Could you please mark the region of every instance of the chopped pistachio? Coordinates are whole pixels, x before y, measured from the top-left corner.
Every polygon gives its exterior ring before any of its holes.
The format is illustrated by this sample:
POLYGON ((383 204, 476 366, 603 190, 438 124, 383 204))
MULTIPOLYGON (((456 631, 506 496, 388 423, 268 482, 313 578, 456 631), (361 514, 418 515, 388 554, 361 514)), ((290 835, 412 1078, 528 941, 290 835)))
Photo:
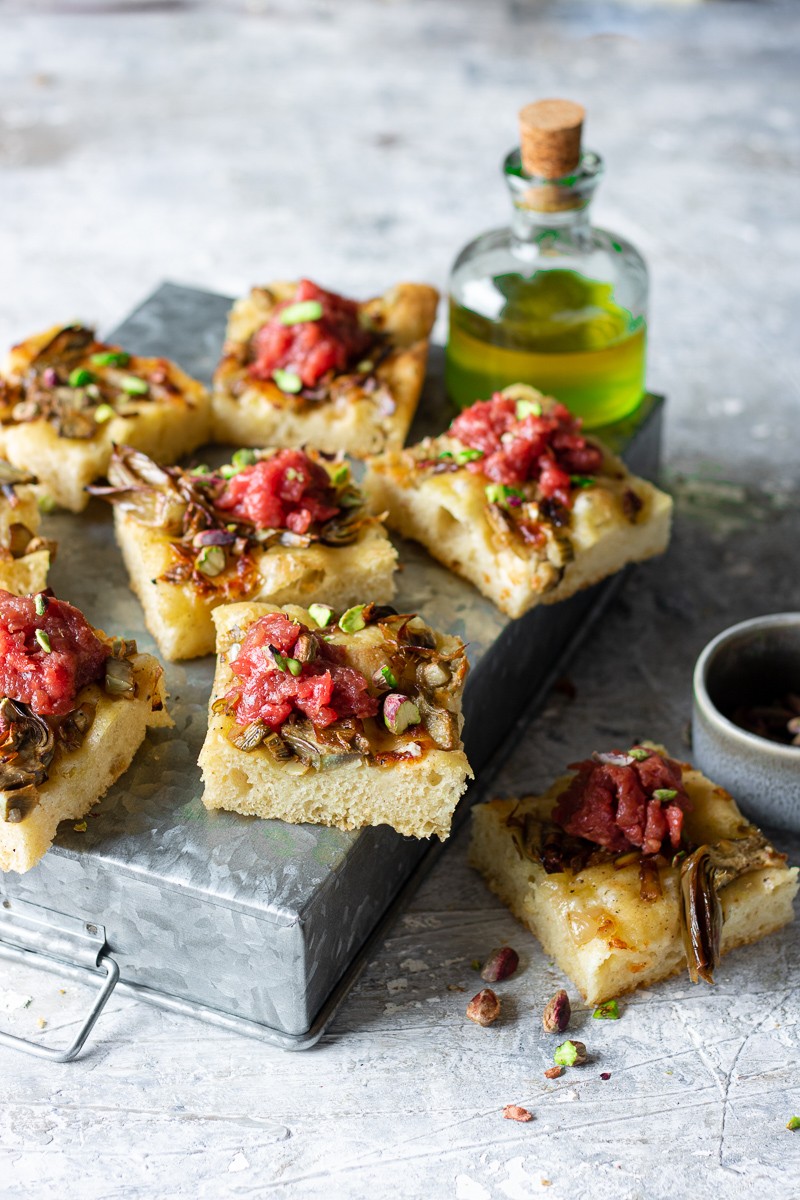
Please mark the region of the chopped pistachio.
POLYGON ((120 388, 129 395, 146 395, 149 390, 149 385, 147 381, 132 375, 123 378, 120 383, 120 388))
POLYGON ((677 789, 655 789, 652 794, 653 798, 659 801, 667 802, 676 798, 678 794, 677 789))
POLYGON ((48 634, 43 629, 36 629, 35 636, 39 645, 45 653, 51 653, 51 643, 48 634))
POLYGON ((288 326, 318 320, 323 316, 322 304, 317 300, 306 300, 289 305, 279 313, 279 320, 281 324, 288 326))
POLYGON ((269 647, 274 662, 280 671, 286 673, 288 668, 287 665, 287 657, 279 652, 277 648, 271 645, 269 647))
POLYGON ((35 612, 37 616, 44 616, 47 606, 47 599, 43 593, 37 593, 34 599, 35 612))
POLYGON ((47 494, 39 496, 37 503, 39 511, 45 514, 49 514, 55 511, 57 504, 55 500, 52 496, 47 494))
POLYGON ((484 452, 478 449, 472 448, 468 448, 460 451, 456 454, 456 461, 461 464, 478 460, 484 457, 484 452))
POLYGON ((522 420, 529 415, 538 416, 542 416, 542 407, 540 402, 533 400, 521 398, 517 400, 516 404, 515 415, 518 420, 522 420))
POLYGON ((94 420, 98 423, 104 423, 111 419, 116 414, 114 409, 109 403, 103 403, 96 408, 94 414, 94 420))
POLYGON ((101 366, 114 366, 123 367, 127 366, 130 360, 130 356, 127 352, 121 351, 103 351, 92 355, 90 360, 94 365, 101 366))
POLYGON ((239 474, 239 469, 232 464, 224 464, 219 468, 219 472, 223 479, 228 480, 239 474))
POLYGON ((570 482, 574 488, 588 488, 596 485, 596 479, 590 476, 576 475, 570 475, 570 482))
POLYGON ((399 682, 389 666, 385 666, 380 669, 380 674, 383 678, 387 686, 392 687, 396 687, 399 682))
POLYGON ((210 474, 211 469, 207 464, 203 463, 196 466, 189 471, 189 474, 193 476, 201 476, 210 474))
POLYGON ((390 693, 385 698, 383 704, 383 717, 385 725, 392 733, 401 734, 410 727, 418 725, 422 719, 418 706, 404 694, 398 693, 390 693))
POLYGON ((796 1116, 792 1116, 787 1123, 786 1128, 789 1130, 794 1131, 800 1128, 800 1117, 796 1116))
POLYGON ((239 470, 247 466, 254 465, 257 461, 255 451, 249 448, 240 448, 234 452, 231 458, 231 464, 239 470))
POLYGON ((554 1054, 554 1060, 557 1065, 570 1067, 577 1065, 581 1065, 587 1061, 586 1047, 582 1042, 576 1041, 568 1040, 558 1046, 554 1054))
MULTIPOLYGON (((75 832, 84 833, 86 832, 88 828, 86 820, 81 820, 83 821, 78 822, 73 825, 73 829, 75 832)), ((42 1020, 40 1017, 40 1023, 42 1020)), ((42 1023, 46 1025, 46 1022, 42 1023)))
POLYGON ((357 364, 356 371, 359 373, 367 374, 374 369, 374 364, 371 360, 363 360, 357 364))
POLYGON ((618 1003, 614 998, 601 1003, 592 1013, 594 1019, 614 1020, 618 1020, 620 1016, 619 1012, 618 1003))
POLYGON ((195 566, 202 573, 210 577, 215 577, 224 571, 226 564, 226 557, 224 549, 220 546, 204 546, 195 560, 195 566))
POLYGON ((440 460, 454 459, 454 453, 448 450, 444 450, 437 455, 440 460))
POLYGON ((325 605, 316 603, 309 606, 308 612, 311 617, 318 626, 322 628, 327 627, 330 623, 333 616, 333 610, 329 607, 325 605))
POLYGON ((335 465, 331 473, 331 477, 332 483, 336 486, 340 486, 347 482, 349 478, 349 465, 343 462, 335 465))
POLYGON ((286 665, 290 674, 296 677, 302 673, 303 665, 300 661, 292 657, 286 657, 286 665))
POLYGON ((364 628, 366 623, 363 618, 363 614, 366 604, 352 606, 344 612, 338 622, 339 628, 346 633, 354 633, 364 628))
POLYGON ((68 379, 68 383, 71 388, 77 388, 84 387, 94 381, 94 375, 88 370, 82 367, 78 367, 70 372, 68 379))
POLYGON ((300 393, 303 385, 300 376, 295 373, 276 368, 272 373, 272 377, 279 389, 285 393, 292 394, 300 393))
POLYGON ((628 751, 629 756, 633 758, 637 761, 645 761, 650 757, 650 753, 644 749, 635 747, 628 751))
POLYGON ((519 489, 506 485, 495 483, 491 483, 485 486, 485 494, 489 503, 497 504, 503 506, 507 505, 518 506, 525 497, 524 492, 519 489))

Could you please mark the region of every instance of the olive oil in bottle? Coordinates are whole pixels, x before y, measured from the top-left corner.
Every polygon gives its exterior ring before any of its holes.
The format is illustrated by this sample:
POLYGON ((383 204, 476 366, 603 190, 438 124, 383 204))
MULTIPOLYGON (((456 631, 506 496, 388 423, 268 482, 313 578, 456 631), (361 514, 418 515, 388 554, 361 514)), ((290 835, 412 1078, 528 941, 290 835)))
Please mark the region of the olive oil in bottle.
POLYGON ((527 382, 562 401, 592 428, 628 415, 641 401, 645 388, 647 274, 644 261, 634 247, 619 236, 590 226, 588 208, 603 167, 599 155, 581 150, 583 108, 568 101, 543 101, 526 107, 521 114, 521 149, 510 152, 503 167, 514 207, 511 227, 485 233, 463 249, 453 266, 450 283, 450 326, 445 377, 451 398, 462 408, 514 382, 527 382))

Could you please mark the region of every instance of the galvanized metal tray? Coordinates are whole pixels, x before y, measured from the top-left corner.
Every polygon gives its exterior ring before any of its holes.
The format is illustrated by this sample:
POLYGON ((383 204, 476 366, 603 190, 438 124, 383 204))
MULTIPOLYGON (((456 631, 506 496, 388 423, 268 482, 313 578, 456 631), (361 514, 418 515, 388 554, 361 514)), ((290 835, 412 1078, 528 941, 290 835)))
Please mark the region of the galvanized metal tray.
MULTIPOLYGON (((66 822, 47 856, 26 875, 8 874, 0 884, 0 956, 43 964, 61 974, 83 977, 88 969, 104 975, 103 989, 71 1047, 33 1051, 62 1061, 76 1055, 114 984, 144 999, 295 1050, 315 1043, 369 956, 369 951, 443 848, 380 827, 354 832, 205 811, 196 761, 204 737, 214 661, 205 659, 166 668, 174 729, 151 732, 130 769, 89 817, 85 833, 66 822)), ((478 778, 455 815, 457 825, 491 778, 493 762, 520 732, 519 720, 535 706, 620 581, 618 576, 559 604, 510 622, 470 586, 437 564, 418 546, 402 542, 398 605, 405 611, 421 611, 433 625, 458 634, 469 644, 470 674, 465 694, 465 746, 478 778)), ((114 542, 109 508, 95 501, 84 515, 51 517, 47 532, 60 542, 51 580, 56 593, 82 608, 96 626, 136 638, 141 649, 155 651, 114 542)), ((221 345, 230 298, 165 283, 111 336, 136 353, 170 355, 192 374, 209 382, 221 345)), ((635 415, 603 434, 637 473, 653 476, 659 461, 662 399, 650 395, 635 415)), ((429 378, 412 438, 441 431, 452 417, 442 386, 441 351, 433 350, 429 378)), ((19 1044, 7 1034, 0 1042, 19 1044)))

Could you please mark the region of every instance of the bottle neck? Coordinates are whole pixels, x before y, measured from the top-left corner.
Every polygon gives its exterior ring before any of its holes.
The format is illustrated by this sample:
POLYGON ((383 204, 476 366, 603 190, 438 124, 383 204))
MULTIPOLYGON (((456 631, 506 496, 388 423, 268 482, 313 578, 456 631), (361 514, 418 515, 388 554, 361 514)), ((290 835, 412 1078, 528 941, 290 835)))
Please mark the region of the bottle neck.
POLYGON ((591 239, 590 206, 603 169, 602 161, 598 155, 590 152, 584 153, 574 174, 558 180, 550 180, 526 174, 521 164, 520 154, 517 149, 508 155, 504 164, 504 173, 513 205, 511 227, 514 250, 523 257, 534 257, 551 245, 567 242, 579 249, 587 246, 591 239))

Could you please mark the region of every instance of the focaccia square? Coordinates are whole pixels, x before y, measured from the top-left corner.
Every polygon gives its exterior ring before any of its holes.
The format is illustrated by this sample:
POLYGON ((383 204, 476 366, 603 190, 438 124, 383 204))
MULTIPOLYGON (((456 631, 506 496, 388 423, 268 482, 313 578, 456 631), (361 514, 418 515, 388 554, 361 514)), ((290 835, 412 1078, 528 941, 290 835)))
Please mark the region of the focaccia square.
POLYGON ((363 485, 375 510, 387 513, 389 527, 422 544, 431 555, 473 584, 511 618, 518 618, 535 605, 556 603, 620 570, 625 565, 664 552, 669 538, 672 504, 671 497, 635 475, 596 438, 583 436, 567 409, 525 385, 513 385, 493 399, 464 411, 445 435, 370 459, 363 485), (527 445, 541 423, 553 429, 540 443, 544 450, 527 462, 527 445), (459 436, 465 421, 478 414, 478 431, 459 436), (517 452, 527 466, 528 478, 517 480, 517 452))
POLYGON ((249 296, 238 300, 231 310, 223 355, 214 377, 213 402, 213 431, 216 441, 239 446, 295 446, 309 444, 325 452, 344 452, 358 458, 403 444, 414 416, 424 382, 429 336, 435 317, 439 293, 427 285, 402 282, 378 297, 356 305, 359 326, 367 335, 342 366, 331 367, 318 379, 305 386, 288 358, 286 367, 256 378, 258 338, 266 326, 279 322, 281 313, 316 301, 292 303, 298 295, 316 295, 342 300, 307 282, 276 282, 252 289, 249 296))
MULTIPOLYGON (((539 940, 545 951, 574 982, 588 1003, 594 1004, 652 984, 689 967, 692 978, 710 981, 719 956, 777 931, 793 919, 793 901, 798 889, 798 873, 742 815, 732 797, 688 764, 679 763, 681 786, 687 797, 679 851, 665 843, 665 852, 645 855, 641 849, 611 850, 567 833, 553 819, 560 800, 576 776, 560 778, 544 795, 495 800, 474 807, 470 859, 494 892, 539 940)), ((664 749, 645 743, 636 750, 667 755, 664 749)))
POLYGON ((143 606, 146 624, 164 657, 175 661, 213 653, 216 642, 211 612, 221 604, 252 599, 276 603, 310 603, 322 594, 333 607, 343 610, 366 594, 383 604, 393 597, 397 554, 380 519, 370 515, 344 461, 326 459, 315 452, 238 450, 232 463, 216 468, 163 468, 130 447, 118 447, 111 458, 108 484, 90 489, 113 503, 116 534, 133 588, 143 606))
POLYGON ((93 331, 78 325, 52 328, 13 347, 0 380, 0 453, 16 466, 36 473, 42 493, 63 507, 78 513, 88 502, 85 486, 106 474, 114 443, 131 445, 166 462, 173 462, 208 440, 210 429, 210 399, 205 388, 167 359, 137 356, 97 340, 93 331))
MULTIPOLYGON (((35 865, 50 847, 61 821, 82 819, 130 765, 149 728, 173 724, 167 712, 163 670, 153 655, 137 653, 135 643, 107 637, 101 630, 92 630, 109 654, 97 677, 78 689, 70 699, 68 710, 54 715, 38 713, 36 700, 20 701, 7 695, 0 700, 0 870, 23 873, 35 865)), ((47 651, 37 642, 34 652, 41 655, 59 653, 62 644, 47 613, 33 615, 34 598, 28 598, 31 621, 42 635, 48 630, 47 651)), ((35 600, 76 613, 70 606, 40 593, 35 600)), ((8 593, 0 593, 0 623, 8 606, 8 593)))
POLYGON ((244 603, 216 608, 218 664, 213 688, 208 734, 199 759, 205 785, 203 804, 254 816, 335 826, 348 830, 386 823, 407 836, 447 838, 453 812, 471 774, 461 741, 461 698, 467 665, 460 639, 433 632, 419 617, 399 615, 371 604, 356 606, 340 616, 324 605, 279 607, 244 603), (243 719, 241 706, 267 685, 271 694, 296 691, 307 695, 331 685, 320 676, 331 671, 335 720, 318 699, 303 701, 311 715, 287 701, 288 709, 270 710, 272 721, 243 719), (256 658, 255 642, 263 647, 257 671, 246 678, 232 670, 242 655, 248 672, 256 658), (350 696, 350 715, 342 698, 344 693, 350 696), (281 632, 290 622, 295 627, 287 634, 281 632))
POLYGON ((0 589, 22 596, 43 590, 46 586, 49 567, 55 552, 55 543, 38 535, 41 519, 36 493, 32 485, 36 483, 36 477, 28 472, 19 470, 4 460, 0 460, 0 589))

